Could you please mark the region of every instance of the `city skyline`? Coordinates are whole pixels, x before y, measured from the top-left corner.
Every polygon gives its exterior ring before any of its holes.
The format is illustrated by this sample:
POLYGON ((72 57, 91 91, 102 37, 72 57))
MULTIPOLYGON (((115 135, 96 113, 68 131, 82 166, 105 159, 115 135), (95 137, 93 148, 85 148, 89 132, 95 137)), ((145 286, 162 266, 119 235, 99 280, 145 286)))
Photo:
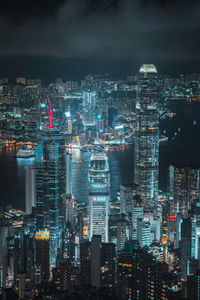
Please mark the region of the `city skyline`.
POLYGON ((195 0, 74 0, 14 1, 10 0, 1 2, 0 11, 0 247, 0 300, 146 300, 200 300, 200 69, 200 41, 200 2, 195 0))

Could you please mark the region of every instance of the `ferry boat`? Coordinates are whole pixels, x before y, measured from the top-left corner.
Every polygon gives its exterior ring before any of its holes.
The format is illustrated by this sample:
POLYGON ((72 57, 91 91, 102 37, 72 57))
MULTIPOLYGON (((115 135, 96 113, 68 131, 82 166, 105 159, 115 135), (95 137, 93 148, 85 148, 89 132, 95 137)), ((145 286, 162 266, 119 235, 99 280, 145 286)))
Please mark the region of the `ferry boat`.
POLYGON ((159 143, 163 143, 168 141, 168 137, 163 135, 162 134, 159 140, 159 143))
POLYGON ((27 149, 22 149, 18 150, 18 151, 16 155, 16 158, 30 158, 35 156, 35 152, 33 150, 27 149))

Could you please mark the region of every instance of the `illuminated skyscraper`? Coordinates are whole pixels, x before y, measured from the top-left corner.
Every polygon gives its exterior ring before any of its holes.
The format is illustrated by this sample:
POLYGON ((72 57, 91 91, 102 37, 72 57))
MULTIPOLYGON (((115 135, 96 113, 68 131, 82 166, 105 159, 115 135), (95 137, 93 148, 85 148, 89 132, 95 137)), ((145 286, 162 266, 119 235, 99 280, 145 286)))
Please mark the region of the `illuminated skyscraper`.
POLYGON ((75 195, 68 195, 66 198, 66 221, 70 223, 73 229, 75 227, 76 217, 76 202, 74 196, 75 195))
POLYGON ((158 94, 157 71, 154 65, 143 65, 140 69, 138 79, 138 85, 136 109, 137 120, 136 124, 135 157, 134 180, 140 187, 140 194, 144 201, 145 210, 151 210, 156 209, 157 205, 158 191, 158 182, 159 160, 159 131, 158 94))
POLYGON ((96 153, 91 156, 89 168, 89 187, 88 185, 89 191, 89 237, 90 241, 93 235, 101 235, 102 242, 108 242, 108 216, 109 212, 110 190, 110 177, 109 170, 108 159, 105 153, 96 153))
POLYGON ((124 185, 120 185, 120 212, 126 214, 126 216, 128 216, 132 214, 132 207, 134 202, 133 197, 138 194, 138 186, 134 184, 122 184, 124 185))
POLYGON ((174 210, 178 213, 179 212, 183 214, 185 216, 187 216, 188 212, 188 210, 190 207, 191 200, 199 196, 200 194, 200 167, 196 167, 180 165, 176 164, 171 164, 170 166, 169 179, 169 187, 170 201, 174 210))
POLYGON ((8 264, 7 259, 8 250, 7 247, 8 228, 8 224, 2 220, 1 219, 0 228, 0 288, 6 288, 6 281, 8 264))
POLYGON ((35 236, 36 250, 36 261, 37 265, 39 265, 41 269, 41 276, 42 280, 49 280, 49 237, 49 233, 46 229, 45 231, 42 231, 36 232, 35 236))
POLYGON ((200 258, 200 199, 195 199, 192 201, 190 214, 191 220, 191 257, 199 260, 200 258))
POLYGON ((65 205, 66 185, 66 166, 65 143, 64 137, 60 135, 58 128, 53 125, 51 103, 50 102, 49 119, 49 124, 42 130, 36 150, 36 188, 37 210, 37 229, 40 230, 48 229, 50 233, 50 263, 53 267, 56 261, 57 253, 60 241, 60 236, 61 228, 65 219, 66 209, 65 205))
POLYGON ((139 195, 135 197, 133 206, 132 207, 132 239, 135 240, 137 239, 137 220, 140 219, 144 220, 144 207, 143 202, 140 196, 139 195))
POLYGON ((68 195, 72 195, 72 155, 70 153, 66 153, 66 194, 68 195))
POLYGON ((35 177, 36 171, 35 167, 31 167, 33 168, 29 168, 25 169, 25 213, 27 214, 31 214, 32 212, 32 207, 35 207, 36 205, 36 181, 35 177))
POLYGON ((96 103, 96 93, 94 92, 89 92, 84 91, 83 94, 83 123, 85 127, 91 127, 96 126, 96 115, 95 111, 96 103))

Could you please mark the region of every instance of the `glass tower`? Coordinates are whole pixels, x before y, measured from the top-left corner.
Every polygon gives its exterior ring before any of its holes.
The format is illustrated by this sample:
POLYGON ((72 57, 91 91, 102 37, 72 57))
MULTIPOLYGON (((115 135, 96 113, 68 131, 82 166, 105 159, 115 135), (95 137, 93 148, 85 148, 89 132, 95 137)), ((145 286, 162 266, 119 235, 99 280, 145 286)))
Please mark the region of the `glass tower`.
POLYGON ((85 127, 92 127, 96 126, 96 114, 95 110, 96 104, 96 92, 88 92, 84 91, 83 94, 83 123, 85 127))
POLYGON ((145 210, 153 210, 157 208, 158 186, 159 158, 159 123, 158 100, 158 94, 157 71, 154 65, 143 65, 140 69, 138 79, 138 83, 136 107, 136 123, 135 146, 135 155, 134 180, 140 187, 140 194, 144 201, 145 210))
POLYGON ((91 241, 92 235, 101 235, 102 242, 108 242, 108 216, 109 212, 110 190, 110 177, 109 170, 108 159, 105 153, 96 153, 92 155, 90 160, 89 171, 88 185, 89 191, 89 238, 91 241))
POLYGON ((170 201, 175 212, 177 213, 179 212, 186 216, 188 215, 188 211, 190 208, 192 198, 193 199, 199 196, 200 192, 200 167, 198 166, 188 166, 177 164, 170 164, 169 173, 169 191, 170 201))
POLYGON ((60 135, 58 128, 52 124, 52 114, 53 114, 50 103, 49 120, 49 124, 41 131, 38 145, 36 148, 36 194, 37 204, 36 202, 37 210, 37 229, 42 230, 47 229, 50 233, 50 265, 55 266, 60 237, 61 229, 65 219, 65 204, 66 184, 66 166, 65 143, 64 137, 60 135))

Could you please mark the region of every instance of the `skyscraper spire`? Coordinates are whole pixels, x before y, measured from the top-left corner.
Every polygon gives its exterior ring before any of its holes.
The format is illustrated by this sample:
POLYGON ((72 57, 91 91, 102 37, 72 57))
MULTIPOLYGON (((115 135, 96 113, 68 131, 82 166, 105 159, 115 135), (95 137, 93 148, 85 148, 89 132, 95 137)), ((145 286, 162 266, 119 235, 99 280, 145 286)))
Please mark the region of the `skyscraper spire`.
POLYGON ((49 115, 49 125, 45 126, 48 128, 54 128, 57 127, 52 124, 53 120, 53 111, 51 105, 51 100, 50 100, 49 115))

